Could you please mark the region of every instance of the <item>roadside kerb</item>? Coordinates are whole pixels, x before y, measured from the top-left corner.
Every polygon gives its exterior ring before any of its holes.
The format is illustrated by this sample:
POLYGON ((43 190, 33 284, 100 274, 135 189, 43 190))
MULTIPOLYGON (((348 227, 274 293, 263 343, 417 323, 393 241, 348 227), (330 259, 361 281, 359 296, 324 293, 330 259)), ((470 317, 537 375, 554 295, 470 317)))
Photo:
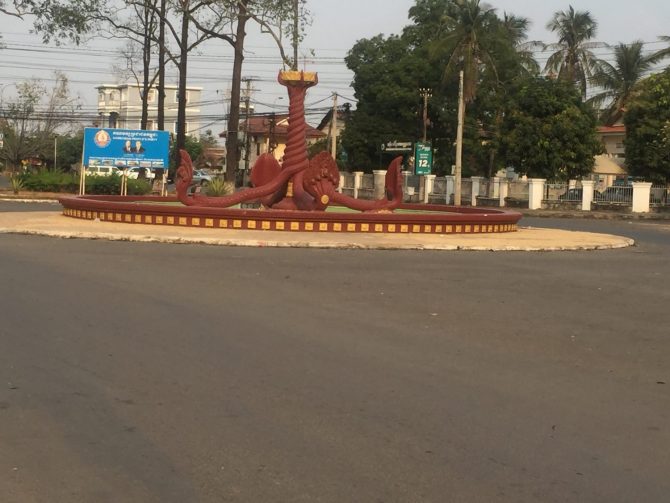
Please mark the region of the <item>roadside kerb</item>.
POLYGON ((631 238, 612 235, 539 228, 520 228, 518 232, 478 235, 375 234, 333 233, 290 233, 271 231, 260 231, 157 226, 153 225, 112 223, 68 218, 56 212, 7 212, 0 215, 0 233, 26 234, 65 238, 100 239, 145 242, 183 243, 229 246, 321 248, 396 250, 424 250, 519 251, 558 251, 611 249, 627 247, 635 244, 631 238))

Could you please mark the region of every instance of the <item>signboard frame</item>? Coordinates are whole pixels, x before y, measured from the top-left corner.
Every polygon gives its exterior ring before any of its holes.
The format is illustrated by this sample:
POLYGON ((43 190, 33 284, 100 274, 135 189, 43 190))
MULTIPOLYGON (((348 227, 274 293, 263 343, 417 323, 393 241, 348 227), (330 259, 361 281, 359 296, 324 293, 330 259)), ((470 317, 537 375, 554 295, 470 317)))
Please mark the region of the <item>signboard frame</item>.
POLYGON ((412 152, 412 141, 402 142, 398 141, 394 140, 386 143, 381 143, 381 152, 412 152))
POLYGON ((414 166, 416 175, 427 175, 432 173, 433 157, 432 142, 421 142, 417 141, 415 145, 414 166))
POLYGON ((150 169, 167 169, 169 165, 169 150, 170 134, 166 131, 119 129, 106 128, 84 128, 83 165, 86 169, 91 166, 114 166, 121 169, 138 166, 150 169))

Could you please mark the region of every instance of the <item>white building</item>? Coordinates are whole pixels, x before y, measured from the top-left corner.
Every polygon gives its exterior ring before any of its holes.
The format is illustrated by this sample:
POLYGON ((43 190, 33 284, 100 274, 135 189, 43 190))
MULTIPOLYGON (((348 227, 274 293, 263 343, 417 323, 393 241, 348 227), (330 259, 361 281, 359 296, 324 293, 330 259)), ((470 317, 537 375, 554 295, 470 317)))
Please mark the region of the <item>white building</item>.
MULTIPOLYGON (((101 120, 101 127, 128 129, 140 129, 142 108, 141 103, 141 85, 128 83, 126 84, 108 84, 97 86, 98 94, 98 105, 97 109, 101 120)), ((196 87, 187 87, 186 130, 186 135, 199 136, 201 122, 199 105, 201 102, 202 88, 196 87)), ((173 133, 177 133, 178 90, 177 86, 171 85, 165 85, 165 130, 173 133)), ((157 113, 158 93, 156 88, 150 88, 148 98, 148 118, 147 129, 152 130, 157 129, 157 113)))

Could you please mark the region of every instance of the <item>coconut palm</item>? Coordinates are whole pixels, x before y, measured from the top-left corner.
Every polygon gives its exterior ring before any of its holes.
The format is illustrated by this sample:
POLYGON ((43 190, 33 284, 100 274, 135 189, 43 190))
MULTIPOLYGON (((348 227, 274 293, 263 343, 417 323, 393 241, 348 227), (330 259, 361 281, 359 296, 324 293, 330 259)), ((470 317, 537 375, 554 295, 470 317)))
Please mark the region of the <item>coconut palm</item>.
POLYGON ((668 44, 668 47, 662 49, 653 54, 658 57, 659 57, 659 60, 665 58, 670 57, 670 36, 659 36, 658 38, 659 40, 668 44))
POLYGON ((515 52, 521 67, 526 74, 534 75, 539 73, 539 66, 533 55, 533 50, 543 47, 543 43, 536 41, 527 41, 527 32, 530 22, 528 19, 504 12, 500 23, 504 38, 508 40, 515 52))
POLYGON ((594 71, 590 83, 603 90, 589 100, 595 107, 599 108, 604 104, 608 104, 601 117, 605 124, 610 125, 621 119, 627 104, 633 95, 637 85, 647 72, 653 68, 654 64, 665 57, 664 51, 659 51, 650 55, 644 55, 643 51, 644 43, 638 40, 628 44, 619 44, 614 47, 614 60, 613 64, 603 60, 598 60, 595 64, 594 71))
POLYGON ((547 48, 555 51, 548 59, 544 71, 557 74, 559 78, 576 84, 584 97, 586 96, 587 82, 592 72, 596 59, 591 50, 606 45, 601 43, 589 42, 596 35, 597 23, 588 11, 576 11, 570 5, 568 11, 559 11, 555 13, 551 21, 547 24, 547 29, 558 34, 558 42, 548 45, 547 48))
POLYGON ((480 0, 453 0, 447 8, 447 13, 442 20, 445 30, 438 37, 433 47, 434 53, 449 55, 444 74, 445 80, 452 76, 457 70, 464 70, 464 98, 466 102, 471 102, 476 96, 480 67, 484 65, 495 71, 495 63, 492 53, 491 37, 496 31, 491 29, 497 21, 494 9, 485 4, 480 4, 480 0))

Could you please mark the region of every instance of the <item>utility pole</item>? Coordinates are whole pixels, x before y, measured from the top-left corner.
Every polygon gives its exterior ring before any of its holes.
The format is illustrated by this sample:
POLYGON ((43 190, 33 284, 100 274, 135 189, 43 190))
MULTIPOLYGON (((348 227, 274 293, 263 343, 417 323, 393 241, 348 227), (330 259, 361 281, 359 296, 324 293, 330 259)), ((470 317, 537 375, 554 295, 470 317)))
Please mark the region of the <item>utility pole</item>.
POLYGON ((269 126, 269 134, 268 153, 274 153, 277 146, 275 133, 276 119, 276 115, 274 111, 273 111, 270 117, 269 126))
POLYGON ((246 176, 248 173, 250 162, 250 136, 249 132, 250 120, 250 99, 252 80, 251 78, 241 79, 246 82, 245 103, 245 154, 244 175, 246 176))
POLYGON ((464 116, 464 72, 461 70, 459 74, 459 90, 458 113, 458 122, 456 144, 455 184, 454 197, 454 205, 459 206, 461 205, 461 181, 462 159, 463 128, 464 116))
POLYGON ((428 114, 427 110, 428 100, 432 95, 432 90, 429 88, 419 88, 420 94, 423 98, 423 140, 424 144, 427 140, 427 132, 428 114))
POLYGON ((55 135, 54 138, 54 171, 58 170, 57 169, 57 135, 55 135))
POLYGON ((294 19, 293 20, 293 37, 292 41, 293 49, 293 66, 292 70, 298 70, 298 55, 299 33, 298 34, 299 26, 299 0, 293 0, 294 19))
POLYGON ((336 160, 337 158, 337 100, 338 94, 333 92, 333 106, 331 122, 331 151, 333 159, 336 160))

